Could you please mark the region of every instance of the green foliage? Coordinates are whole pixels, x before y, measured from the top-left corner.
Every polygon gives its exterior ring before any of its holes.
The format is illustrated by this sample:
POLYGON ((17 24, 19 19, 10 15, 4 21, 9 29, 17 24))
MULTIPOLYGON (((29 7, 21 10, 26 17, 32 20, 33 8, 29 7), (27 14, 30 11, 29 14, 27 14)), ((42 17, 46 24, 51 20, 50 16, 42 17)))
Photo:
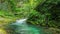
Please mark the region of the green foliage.
POLYGON ((11 22, 15 21, 17 19, 24 18, 28 18, 27 23, 35 25, 40 26, 52 27, 56 27, 60 28, 60 0, 1 0, 0 5, 0 19, 3 19, 1 20, 0 21, 0 25, 5 25, 3 24, 7 25, 4 23, 8 23, 9 24, 11 22))
POLYGON ((55 1, 57 0, 47 0, 45 1, 41 4, 36 7, 36 10, 42 14, 46 16, 46 21, 48 26, 55 27, 57 26, 58 27, 60 26, 57 24, 60 24, 60 16, 59 18, 60 14, 59 15, 60 11, 60 6, 59 8, 60 4, 60 0, 55 1))
MULTIPOLYGON (((42 26, 47 26, 47 25, 51 27, 59 27, 60 25, 57 25, 60 24, 60 7, 59 6, 60 6, 60 0, 38 0, 38 1, 37 0, 4 0, 9 3, 7 3, 8 4, 8 8, 7 9, 8 9, 8 11, 6 10, 1 9, 2 11, 0 11, 0 15, 2 17, 2 16, 6 18, 11 18, 11 19, 28 18, 28 20, 27 21, 28 23, 31 23, 35 25, 42 25, 42 26)), ((2 7, 2 8, 5 8, 5 7, 2 7)), ((7 6, 6 6, 7 7, 7 6)))

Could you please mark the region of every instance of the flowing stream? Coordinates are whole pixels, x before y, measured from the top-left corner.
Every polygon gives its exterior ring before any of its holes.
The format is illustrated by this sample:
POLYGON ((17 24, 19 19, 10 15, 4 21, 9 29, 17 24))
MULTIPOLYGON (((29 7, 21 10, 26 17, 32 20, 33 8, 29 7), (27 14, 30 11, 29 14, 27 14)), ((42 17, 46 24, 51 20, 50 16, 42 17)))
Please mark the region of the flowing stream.
POLYGON ((16 23, 13 23, 9 25, 10 27, 9 28, 14 32, 10 32, 10 34, 46 34, 43 32, 43 28, 39 28, 33 25, 28 25, 26 22, 27 19, 19 19, 21 20, 16 20, 16 23))

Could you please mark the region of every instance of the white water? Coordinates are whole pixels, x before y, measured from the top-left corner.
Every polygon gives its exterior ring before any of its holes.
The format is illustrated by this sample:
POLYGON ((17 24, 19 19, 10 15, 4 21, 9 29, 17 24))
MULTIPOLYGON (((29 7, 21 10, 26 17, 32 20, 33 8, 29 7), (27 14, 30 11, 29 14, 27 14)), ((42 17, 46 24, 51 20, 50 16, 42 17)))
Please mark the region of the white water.
MULTIPOLYGON (((41 28, 35 27, 37 26, 31 25, 29 24, 28 26, 27 22, 26 24, 27 18, 23 19, 16 20, 16 22, 9 25, 8 26, 7 28, 10 30, 11 30, 13 31, 9 33, 12 34, 45 34, 45 31, 44 33, 43 28, 39 27, 41 28)), ((49 32, 48 34, 50 34, 49 32)))
POLYGON ((16 20, 16 23, 20 23, 21 24, 26 22, 27 18, 25 19, 16 20))
MULTIPOLYGON (((14 29, 15 32, 19 34, 39 34, 39 32, 38 29, 32 26, 30 26, 26 23, 27 18, 24 19, 16 20, 16 22, 11 24, 10 26, 12 26, 12 29, 14 29)), ((10 27, 11 28, 11 27, 10 27)), ((15 33, 14 34, 15 34, 15 33)))

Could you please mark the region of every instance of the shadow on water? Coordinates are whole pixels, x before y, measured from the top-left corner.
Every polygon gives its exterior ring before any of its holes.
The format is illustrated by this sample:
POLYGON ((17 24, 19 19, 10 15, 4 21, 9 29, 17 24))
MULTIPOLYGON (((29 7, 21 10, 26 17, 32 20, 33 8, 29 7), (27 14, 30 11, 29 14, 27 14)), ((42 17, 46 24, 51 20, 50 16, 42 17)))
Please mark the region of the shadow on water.
MULTIPOLYGON (((48 34, 43 31, 45 29, 43 27, 39 27, 32 25, 26 23, 26 20, 28 19, 19 19, 21 20, 16 20, 16 23, 14 23, 10 24, 7 28, 7 32, 11 34, 48 34)), ((49 34, 50 34, 50 33, 49 32, 49 34)))

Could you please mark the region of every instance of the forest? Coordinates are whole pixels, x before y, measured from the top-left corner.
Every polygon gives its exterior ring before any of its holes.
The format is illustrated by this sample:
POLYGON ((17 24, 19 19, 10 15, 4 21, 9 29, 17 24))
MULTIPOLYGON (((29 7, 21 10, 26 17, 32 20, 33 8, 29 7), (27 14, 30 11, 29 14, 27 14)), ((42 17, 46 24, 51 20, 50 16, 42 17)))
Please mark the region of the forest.
MULTIPOLYGON (((23 19, 27 18, 26 22, 28 26, 31 27, 32 31, 34 31, 35 33, 33 33, 32 32, 30 34, 38 34, 38 33, 36 33, 36 31, 34 30, 39 29, 39 30, 42 30, 41 32, 43 32, 43 33, 41 33, 41 34, 60 34, 60 0, 0 0, 0 34, 29 34, 28 32, 27 33, 25 32, 25 33, 20 33, 18 32, 18 33, 15 33, 16 31, 15 31, 16 29, 14 28, 11 29, 11 28, 8 27, 16 27, 17 28, 17 26, 10 26, 9 24, 16 22, 16 20, 23 19), (8 33, 7 30, 11 30, 11 31, 14 31, 12 33, 9 31, 8 33), (29 26, 30 24, 31 26, 29 26), (37 28, 35 29, 35 28, 37 28), (42 28, 44 28, 42 29, 42 28), (7 25, 8 25, 8 26, 7 25), (13 29, 13 30, 12 30, 13 29)), ((26 25, 26 24, 25 24, 26 25)), ((22 25, 21 25, 22 26, 22 25)), ((29 29, 29 28, 28 28, 29 29)), ((40 32, 40 31, 39 31, 40 32)), ((40 34, 40 33, 39 34, 40 34)))

